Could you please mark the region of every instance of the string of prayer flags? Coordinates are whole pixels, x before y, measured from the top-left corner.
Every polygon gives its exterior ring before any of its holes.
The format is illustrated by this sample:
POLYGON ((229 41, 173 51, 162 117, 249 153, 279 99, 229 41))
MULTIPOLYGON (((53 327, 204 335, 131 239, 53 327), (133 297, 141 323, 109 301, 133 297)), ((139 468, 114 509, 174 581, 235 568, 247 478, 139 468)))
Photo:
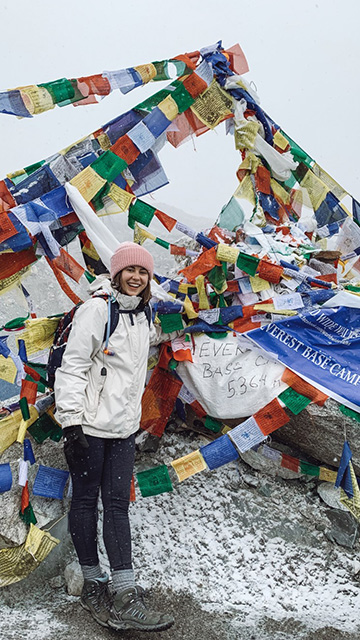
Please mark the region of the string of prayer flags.
POLYGON ((308 398, 298 393, 290 387, 289 387, 281 393, 278 397, 279 400, 284 403, 287 408, 295 415, 297 415, 312 401, 308 398))
POLYGON ((209 469, 212 470, 220 467, 238 458, 239 456, 236 449, 227 435, 223 435, 206 445, 200 448, 200 452, 204 459, 209 469))
POLYGON ((33 508, 30 502, 29 493, 28 482, 27 479, 25 485, 23 486, 21 498, 21 505, 19 513, 20 518, 28 525, 31 524, 35 525, 37 521, 36 517, 34 513, 33 508))
POLYGON ((2 493, 6 492, 10 490, 12 486, 12 475, 11 468, 9 463, 3 463, 5 464, 0 464, 0 493, 2 493))
POLYGON ((33 486, 33 494, 48 498, 61 499, 63 498, 64 488, 69 476, 69 472, 61 469, 40 465, 33 486))
POLYGON ((206 469, 206 463, 199 450, 197 450, 178 459, 171 462, 171 466, 172 466, 178 478, 179 482, 183 481, 189 477, 206 469))
POLYGON ((173 491, 173 488, 169 473, 166 465, 161 465, 145 471, 139 472, 136 475, 142 497, 152 496, 167 492, 173 491))
POLYGON ((30 529, 25 542, 19 546, 15 547, 0 549, 0 586, 3 587, 15 583, 28 576, 47 556, 60 541, 52 536, 47 532, 38 528, 32 523, 30 523, 30 529))

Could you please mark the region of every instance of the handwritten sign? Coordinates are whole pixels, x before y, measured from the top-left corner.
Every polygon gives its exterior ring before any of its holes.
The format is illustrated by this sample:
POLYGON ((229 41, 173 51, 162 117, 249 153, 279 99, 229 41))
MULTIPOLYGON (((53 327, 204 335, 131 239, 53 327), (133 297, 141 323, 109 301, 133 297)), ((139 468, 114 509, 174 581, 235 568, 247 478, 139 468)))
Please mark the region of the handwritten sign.
POLYGON ((237 336, 230 334, 221 339, 214 339, 204 334, 194 337, 192 349, 192 356, 193 362, 180 362, 177 368, 177 372, 187 388, 195 397, 210 416, 221 419, 237 418, 250 416, 279 395, 287 386, 280 380, 284 369, 283 364, 270 360, 267 354, 247 348, 239 344, 237 336))

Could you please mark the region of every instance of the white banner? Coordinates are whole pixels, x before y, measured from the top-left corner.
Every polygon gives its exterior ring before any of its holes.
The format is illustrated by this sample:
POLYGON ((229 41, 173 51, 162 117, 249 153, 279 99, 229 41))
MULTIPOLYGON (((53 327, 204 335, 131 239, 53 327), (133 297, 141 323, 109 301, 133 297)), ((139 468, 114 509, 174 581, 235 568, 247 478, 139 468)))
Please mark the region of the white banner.
POLYGON ((188 389, 195 397, 210 416, 221 419, 239 418, 250 416, 279 395, 287 386, 280 380, 285 367, 280 363, 270 359, 267 353, 258 349, 253 350, 240 345, 236 336, 229 334, 223 339, 214 339, 204 334, 194 337, 195 346, 192 350, 193 362, 180 362, 176 371, 188 389))

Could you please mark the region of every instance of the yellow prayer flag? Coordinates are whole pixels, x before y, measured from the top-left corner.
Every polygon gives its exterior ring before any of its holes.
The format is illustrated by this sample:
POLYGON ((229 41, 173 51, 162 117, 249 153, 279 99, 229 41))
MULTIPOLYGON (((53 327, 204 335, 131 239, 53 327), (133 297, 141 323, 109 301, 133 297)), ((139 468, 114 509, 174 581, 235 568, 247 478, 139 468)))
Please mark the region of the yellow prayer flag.
POLYGON ((40 529, 31 523, 29 532, 25 542, 17 547, 13 547, 0 549, 0 587, 7 586, 23 579, 29 575, 47 556, 60 541, 49 533, 40 529))
POLYGON ((240 150, 247 149, 252 149, 255 144, 256 137, 260 128, 260 124, 251 120, 245 120, 245 119, 240 122, 239 126, 235 126, 235 147, 240 150))
POLYGON ((274 133, 273 141, 276 146, 283 150, 284 150, 288 147, 289 143, 287 139, 281 134, 279 130, 277 130, 275 134, 274 133))
POLYGON ((12 444, 16 441, 19 429, 19 425, 22 418, 21 409, 13 412, 8 416, 0 420, 0 455, 12 444))
POLYGON ((48 348, 52 345, 54 335, 60 319, 58 318, 33 318, 25 321, 25 330, 20 334, 22 339, 25 341, 26 351, 29 356, 41 350, 48 348))
POLYGON ((245 157, 238 169, 238 171, 248 170, 251 174, 255 173, 259 165, 262 165, 260 158, 253 153, 252 152, 248 152, 245 157))
POLYGON ((210 128, 214 128, 227 116, 232 115, 232 99, 227 92, 226 93, 214 79, 208 88, 198 97, 190 108, 200 120, 204 124, 210 128))
POLYGON ((318 209, 318 208, 325 198, 328 192, 329 192, 329 188, 309 169, 300 183, 302 187, 306 189, 309 195, 312 206, 314 210, 318 209))
POLYGON ((106 180, 101 177, 98 173, 91 168, 91 166, 88 166, 82 171, 69 181, 70 183, 79 190, 84 199, 88 202, 93 199, 100 189, 106 184, 106 180))
POLYGON ((263 304, 259 303, 254 305, 254 310, 259 311, 263 311, 267 313, 273 313, 275 312, 275 308, 273 304, 271 303, 267 303, 263 304))
POLYGON ((289 205, 290 203, 290 196, 288 192, 273 178, 271 178, 270 182, 271 188, 275 196, 277 196, 284 204, 289 205))
POLYGON ((340 200, 344 197, 347 193, 344 188, 340 185, 319 165, 316 162, 312 167, 313 172, 324 184, 328 186, 332 193, 340 200))
POLYGON ((349 466, 353 489, 353 498, 349 498, 343 489, 341 489, 340 494, 340 501, 352 514, 359 522, 360 518, 360 492, 356 476, 354 471, 353 466, 351 461, 349 461, 349 466))
POLYGON ((42 113, 55 107, 51 95, 48 90, 44 87, 33 85, 28 85, 30 86, 19 87, 20 93, 26 108, 33 115, 42 113))
POLYGON ((163 100, 158 104, 158 108, 162 111, 166 118, 171 121, 175 119, 177 116, 179 112, 178 111, 178 107, 174 99, 169 95, 163 100))
POLYGON ((269 282, 268 281, 263 279, 256 275, 254 276, 250 276, 250 283, 253 293, 257 293, 261 291, 266 290, 270 288, 269 282))
POLYGON ((98 135, 96 139, 100 145, 101 149, 105 150, 103 151, 109 150, 111 146, 111 142, 110 139, 106 133, 101 133, 103 134, 98 135))
POLYGON ((171 464, 175 471, 180 482, 193 475, 206 469, 206 464, 202 455, 199 450, 197 450, 189 454, 171 462, 171 464))
POLYGON ((216 258, 219 260, 224 261, 231 263, 236 263, 239 253, 239 249, 230 246, 223 243, 219 243, 216 254, 216 258))
POLYGON ((29 405, 29 409, 30 417, 28 420, 21 419, 18 430, 16 441, 22 444, 24 440, 28 427, 30 426, 38 419, 39 415, 37 410, 34 405, 29 405))
POLYGON ((198 317, 198 313, 195 311, 192 303, 189 297, 189 296, 186 295, 184 302, 184 311, 185 313, 189 319, 193 319, 198 317))
POLYGON ((143 83, 146 83, 152 80, 156 75, 156 67, 152 63, 148 63, 148 64, 139 65, 133 68, 140 74, 143 83))
POLYGON ((180 283, 179 286, 179 290, 178 288, 179 293, 187 294, 189 289, 189 287, 193 287, 193 285, 186 283, 180 283))
POLYGON ((14 178, 18 177, 22 175, 27 176, 26 172, 24 169, 20 169, 20 170, 15 171, 11 173, 7 174, 7 177, 11 180, 14 178))
POLYGON ((210 307, 209 301, 206 293, 205 284, 205 277, 204 275, 200 275, 196 278, 195 283, 196 281, 196 286, 199 298, 199 309, 202 310, 209 309, 210 307))
POLYGON ((0 379, 4 380, 11 383, 14 383, 16 375, 16 367, 14 363, 10 357, 6 358, 2 355, 0 355, 0 379))
POLYGON ((117 184, 112 183, 109 191, 107 195, 116 203, 122 212, 127 211, 132 201, 135 197, 135 195, 128 192, 116 185, 117 184))
POLYGON ((319 479, 325 481, 334 483, 336 479, 337 475, 337 472, 328 469, 324 467, 320 467, 319 474, 319 479))
POLYGON ((246 175, 240 183, 235 192, 234 196, 238 198, 243 198, 247 200, 255 207, 255 197, 254 188, 251 179, 249 175, 246 175))

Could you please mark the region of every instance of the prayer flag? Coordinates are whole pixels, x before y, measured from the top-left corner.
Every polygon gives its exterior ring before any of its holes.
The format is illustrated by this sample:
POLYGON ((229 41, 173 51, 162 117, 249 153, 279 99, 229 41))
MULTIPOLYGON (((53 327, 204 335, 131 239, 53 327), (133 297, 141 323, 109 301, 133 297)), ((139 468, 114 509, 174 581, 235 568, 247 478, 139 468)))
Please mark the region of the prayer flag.
POLYGON ((206 469, 206 464, 199 450, 196 450, 187 455, 180 458, 171 462, 171 464, 175 471, 180 482, 181 482, 189 477, 206 469))
POLYGON ((11 468, 9 463, 3 463, 5 464, 0 464, 0 493, 2 493, 6 492, 10 490, 12 486, 12 475, 11 468))
POLYGON ((254 277, 256 272, 260 261, 257 257, 250 255, 244 253, 240 251, 236 263, 237 267, 246 273, 254 277))
POLYGON ((236 449, 227 435, 223 435, 212 442, 200 448, 200 451, 209 469, 212 470, 224 465, 238 458, 239 456, 236 449))
POLYGON ((264 407, 254 414, 254 418, 256 422, 265 436, 286 424, 290 420, 287 414, 281 406, 276 397, 274 400, 273 400, 264 407))
POLYGON ((173 491, 173 487, 171 481, 168 470, 166 465, 161 465, 145 471, 136 473, 136 475, 142 497, 152 496, 167 492, 173 491))
POLYGON ((63 498, 64 488, 69 476, 69 472, 64 470, 45 466, 40 464, 34 483, 33 488, 33 494, 48 498, 61 499, 63 498))
POLYGON ((308 398, 298 393, 290 387, 289 387, 279 395, 278 398, 280 400, 285 404, 285 406, 291 410, 293 414, 297 415, 312 401, 308 398))
POLYGON ((252 416, 231 430, 228 435, 240 452, 244 452, 254 447, 262 442, 266 438, 260 429, 254 417, 252 416))

